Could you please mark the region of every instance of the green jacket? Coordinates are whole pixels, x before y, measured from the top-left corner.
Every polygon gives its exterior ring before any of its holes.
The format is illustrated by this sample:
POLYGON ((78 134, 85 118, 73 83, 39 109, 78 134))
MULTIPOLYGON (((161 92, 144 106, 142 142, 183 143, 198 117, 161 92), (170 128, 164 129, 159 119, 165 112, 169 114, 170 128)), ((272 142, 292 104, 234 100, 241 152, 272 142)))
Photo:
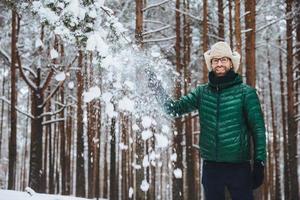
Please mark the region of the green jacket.
POLYGON ((241 78, 238 74, 233 81, 222 84, 216 85, 209 83, 199 86, 188 94, 175 101, 168 99, 164 103, 167 113, 175 117, 198 109, 200 126, 200 147, 201 157, 205 160, 220 162, 229 162, 236 163, 250 160, 250 136, 253 135, 254 147, 254 160, 266 160, 266 145, 265 126, 262 112, 257 94, 255 89, 243 83, 241 78))

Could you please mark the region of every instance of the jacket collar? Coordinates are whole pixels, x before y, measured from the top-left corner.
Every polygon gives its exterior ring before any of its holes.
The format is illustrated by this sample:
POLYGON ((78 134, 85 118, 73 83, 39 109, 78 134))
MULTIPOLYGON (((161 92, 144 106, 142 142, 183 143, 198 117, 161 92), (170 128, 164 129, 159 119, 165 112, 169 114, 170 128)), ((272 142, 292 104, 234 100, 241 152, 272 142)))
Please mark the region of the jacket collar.
POLYGON ((223 89, 230 87, 234 85, 240 84, 242 83, 242 79, 241 76, 236 73, 232 70, 230 70, 225 76, 221 77, 217 77, 212 71, 210 72, 209 73, 209 80, 208 85, 214 89, 218 90, 223 89))

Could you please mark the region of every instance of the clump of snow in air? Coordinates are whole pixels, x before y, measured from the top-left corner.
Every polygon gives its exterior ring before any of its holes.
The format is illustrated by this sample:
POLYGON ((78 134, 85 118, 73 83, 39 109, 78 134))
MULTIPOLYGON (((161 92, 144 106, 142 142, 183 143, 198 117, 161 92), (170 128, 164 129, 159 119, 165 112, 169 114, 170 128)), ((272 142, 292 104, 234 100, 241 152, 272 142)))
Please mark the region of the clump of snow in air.
POLYGON ((149 182, 148 184, 147 180, 143 180, 141 186, 140 184, 140 189, 145 192, 147 192, 149 189, 149 182))
POLYGON ((178 179, 182 178, 182 170, 178 168, 174 170, 173 173, 175 177, 176 178, 178 179))
POLYGON ((145 155, 143 159, 143 167, 145 168, 149 166, 150 165, 149 160, 149 159, 148 155, 145 155))
POLYGON ((128 197, 131 198, 132 198, 134 193, 134 191, 132 187, 129 188, 128 197))
POLYGON ((68 84, 68 88, 71 89, 75 88, 74 87, 74 82, 72 81, 71 80, 68 84))
POLYGON ((155 134, 156 144, 157 147, 160 148, 164 148, 168 146, 169 142, 168 138, 164 135, 160 134, 155 134))
POLYGON ((66 77, 66 74, 63 72, 61 72, 59 73, 55 76, 55 79, 58 81, 64 81, 66 77))
POLYGON ((130 100, 129 98, 125 96, 126 97, 124 97, 120 100, 118 106, 119 104, 119 109, 122 110, 132 112, 134 109, 134 101, 130 100))
POLYGON ((126 145, 123 143, 119 143, 119 146, 121 150, 127 150, 128 149, 128 145, 126 145))
POLYGON ((140 130, 140 129, 137 124, 133 124, 132 129, 133 131, 137 131, 140 130))
POLYGON ((142 139, 145 141, 152 137, 153 136, 153 132, 150 130, 145 130, 140 134, 142 135, 142 139))
POLYGON ((175 153, 173 153, 170 158, 171 160, 171 161, 175 162, 177 159, 177 154, 175 153))
POLYGON ((50 54, 51 59, 55 59, 58 58, 58 53, 55 49, 51 49, 50 54))
POLYGON ((89 90, 83 94, 84 96, 84 102, 87 103, 88 103, 93 100, 99 97, 100 97, 101 93, 100 88, 96 86, 89 88, 89 90))
POLYGON ((144 116, 143 118, 142 116, 142 124, 145 129, 150 128, 153 122, 153 119, 152 118, 148 116, 144 116))

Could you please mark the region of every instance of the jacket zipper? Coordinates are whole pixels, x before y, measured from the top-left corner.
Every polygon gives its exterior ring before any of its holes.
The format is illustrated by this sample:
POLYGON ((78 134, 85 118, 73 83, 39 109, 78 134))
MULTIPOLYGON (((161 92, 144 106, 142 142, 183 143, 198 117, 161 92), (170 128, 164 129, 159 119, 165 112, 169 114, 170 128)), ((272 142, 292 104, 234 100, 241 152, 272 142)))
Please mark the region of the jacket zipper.
POLYGON ((216 161, 218 161, 218 145, 219 141, 217 140, 219 140, 218 136, 219 126, 219 112, 220 96, 219 85, 217 85, 217 111, 216 115, 217 113, 216 121, 217 119, 216 132, 215 136, 216 144, 216 161))

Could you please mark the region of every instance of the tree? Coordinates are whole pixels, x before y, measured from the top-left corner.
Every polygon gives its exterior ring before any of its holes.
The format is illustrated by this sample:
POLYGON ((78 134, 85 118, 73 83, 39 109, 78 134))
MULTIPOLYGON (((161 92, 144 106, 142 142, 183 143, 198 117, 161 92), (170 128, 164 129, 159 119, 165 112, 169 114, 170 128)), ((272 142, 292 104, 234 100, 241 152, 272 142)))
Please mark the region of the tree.
POLYGON ((256 27, 255 29, 256 23, 255 21, 256 13, 255 11, 256 7, 255 1, 251 0, 245 0, 245 13, 247 13, 245 16, 245 27, 247 31, 246 33, 245 40, 245 44, 247 44, 245 47, 246 51, 245 52, 246 75, 247 84, 251 85, 253 87, 257 86, 256 85, 256 69, 255 62, 256 64, 255 53, 255 48, 256 42, 255 37, 256 27))
POLYGON ((17 152, 17 145, 16 141, 17 129, 17 114, 16 110, 17 98, 17 84, 16 69, 17 59, 16 55, 17 47, 16 48, 18 37, 18 33, 17 25, 19 28, 19 18, 15 9, 13 9, 12 12, 12 25, 11 46, 11 104, 10 108, 11 128, 9 144, 9 164, 8 185, 8 189, 12 189, 11 190, 15 189, 16 170, 17 152))
POLYGON ((293 27, 292 22, 293 24, 292 6, 293 0, 286 0, 286 16, 287 14, 286 23, 286 36, 287 40, 286 44, 287 56, 287 64, 286 62, 287 68, 287 103, 288 111, 287 109, 288 132, 288 142, 289 140, 288 146, 289 154, 290 180, 290 199, 297 199, 299 196, 298 192, 299 187, 297 171, 298 167, 297 158, 297 124, 295 118, 296 109, 294 108, 295 104, 294 80, 293 75, 294 75, 293 70, 293 36, 292 31, 293 27))

